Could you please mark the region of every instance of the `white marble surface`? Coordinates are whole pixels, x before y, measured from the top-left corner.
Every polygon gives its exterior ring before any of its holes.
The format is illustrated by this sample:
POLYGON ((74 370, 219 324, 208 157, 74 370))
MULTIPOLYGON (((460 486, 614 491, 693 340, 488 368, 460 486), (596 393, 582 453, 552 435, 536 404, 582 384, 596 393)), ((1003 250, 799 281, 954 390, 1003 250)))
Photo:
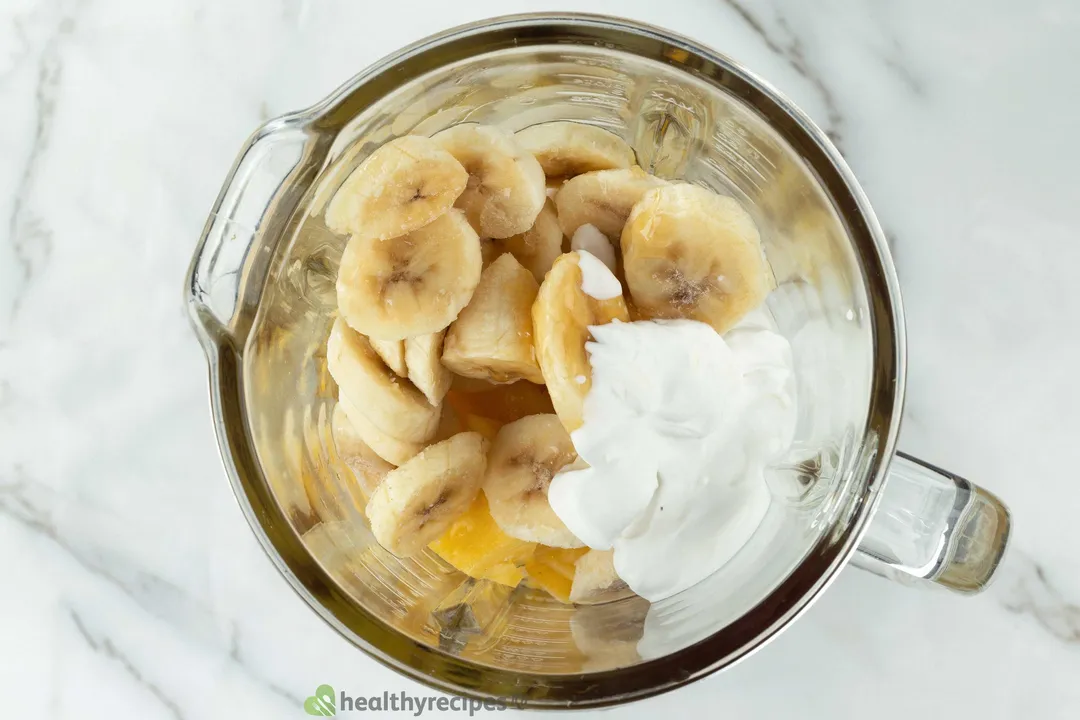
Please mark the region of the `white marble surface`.
MULTIPOLYGON (((407 42, 450 25, 501 13, 558 6, 509 0, 383 2, 214 0, 3 0, 0 7, 0 553, 0 700, 5 718, 299 718, 301 698, 320 682, 394 690, 412 685, 369 660, 324 625, 280 580, 248 530, 220 468, 209 419, 204 362, 181 305, 181 279, 210 205, 242 139, 263 119, 316 101, 358 69, 407 42)), ((995 588, 976 600, 904 589, 850 569, 795 627, 748 662, 667 696, 609 712, 611 717, 990 718, 1075 718, 1080 712, 1080 493, 1074 454, 1080 427, 1076 209, 1080 198, 1077 61, 1080 6, 1071 0, 873 3, 727 0, 591 1, 576 7, 649 20, 700 39, 737 58, 782 88, 834 134, 869 194, 893 243, 909 314, 910 377, 903 447, 982 482, 1009 502, 1016 516, 1015 550, 995 588)))

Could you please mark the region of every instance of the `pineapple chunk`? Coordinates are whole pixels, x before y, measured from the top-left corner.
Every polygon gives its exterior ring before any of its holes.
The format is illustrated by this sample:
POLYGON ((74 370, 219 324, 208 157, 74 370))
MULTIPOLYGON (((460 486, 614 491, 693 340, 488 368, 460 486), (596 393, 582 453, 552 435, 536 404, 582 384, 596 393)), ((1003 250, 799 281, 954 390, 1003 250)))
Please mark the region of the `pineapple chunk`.
POLYGON ((568 603, 577 559, 588 552, 588 548, 564 549, 540 545, 534 555, 524 566, 531 584, 546 591, 561 602, 568 603))
POLYGON ((509 562, 499 564, 484 572, 475 576, 483 579, 487 579, 497 583, 512 587, 516 587, 525 577, 525 572, 522 567, 509 562))
POLYGON ((525 577, 522 567, 533 555, 537 547, 536 543, 518 540, 503 533, 490 514, 486 497, 480 492, 466 513, 457 519, 443 535, 429 545, 432 550, 457 569, 475 578, 491 580, 498 583, 514 587, 525 577))

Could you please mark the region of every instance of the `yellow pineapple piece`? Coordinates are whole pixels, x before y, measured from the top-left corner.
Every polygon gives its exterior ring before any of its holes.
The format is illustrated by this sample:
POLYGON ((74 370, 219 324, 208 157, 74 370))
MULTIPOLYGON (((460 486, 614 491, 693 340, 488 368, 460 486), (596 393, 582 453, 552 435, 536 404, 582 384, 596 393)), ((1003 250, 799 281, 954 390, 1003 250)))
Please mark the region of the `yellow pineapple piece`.
POLYGON ((546 591, 562 603, 570 603, 569 596, 575 571, 575 564, 578 558, 588 552, 588 548, 565 549, 540 545, 533 556, 525 565, 525 571, 528 575, 531 584, 546 591))
POLYGON ((533 555, 537 547, 536 543, 518 540, 503 533, 490 514, 486 498, 481 491, 465 514, 458 518, 443 535, 429 545, 432 550, 457 569, 475 578, 491 580, 498 583, 514 587, 525 577, 522 567, 533 555))
POLYGON ((510 562, 497 565, 477 576, 481 578, 512 587, 516 587, 525 577, 525 572, 523 568, 510 562))

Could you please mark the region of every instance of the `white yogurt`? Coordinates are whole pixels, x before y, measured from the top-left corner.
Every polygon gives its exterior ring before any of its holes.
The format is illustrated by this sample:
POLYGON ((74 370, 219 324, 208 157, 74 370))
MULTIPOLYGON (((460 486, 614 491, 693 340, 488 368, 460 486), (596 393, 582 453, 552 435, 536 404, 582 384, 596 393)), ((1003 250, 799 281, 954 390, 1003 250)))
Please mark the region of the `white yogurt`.
POLYGON ((571 239, 571 249, 575 251, 585 251, 593 255, 607 266, 609 270, 614 271, 616 267, 616 257, 615 250, 610 240, 597 228, 590 224, 584 224, 575 230, 571 239))
POLYGON ((592 368, 592 385, 583 405, 583 426, 572 434, 574 446, 590 467, 557 474, 549 488, 550 505, 571 531, 592 548, 614 548, 615 571, 638 594, 652 602, 666 598, 696 584, 728 562, 756 531, 772 499, 762 471, 791 444, 796 418, 794 378, 788 341, 771 329, 768 317, 759 311, 722 337, 706 324, 690 320, 666 320, 608 324, 591 328, 595 341, 587 344, 592 368))
POLYGON ((603 300, 612 299, 622 294, 621 284, 606 264, 591 253, 584 250, 578 250, 578 265, 582 275, 581 288, 588 295, 596 299, 603 300))

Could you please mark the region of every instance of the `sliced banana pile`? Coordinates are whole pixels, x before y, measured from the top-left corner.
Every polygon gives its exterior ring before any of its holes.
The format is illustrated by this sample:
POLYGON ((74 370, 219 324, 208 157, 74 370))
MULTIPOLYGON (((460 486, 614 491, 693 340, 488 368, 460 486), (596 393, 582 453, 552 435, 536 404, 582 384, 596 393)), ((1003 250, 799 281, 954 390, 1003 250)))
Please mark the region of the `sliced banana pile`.
POLYGON ((547 502, 548 487, 556 472, 582 465, 569 434, 582 425, 582 405, 592 383, 587 344, 595 325, 645 318, 688 317, 705 321, 722 333, 762 300, 772 285, 755 224, 738 202, 696 186, 656 178, 635 165, 635 151, 617 135, 596 126, 553 121, 512 134, 492 125, 458 124, 429 137, 404 136, 382 145, 346 178, 327 205, 324 220, 329 230, 348 237, 337 277, 338 314, 327 341, 327 365, 339 391, 331 422, 337 453, 354 477, 375 540, 395 555, 411 556, 428 548, 471 577, 512 586, 526 578, 561 601, 588 605, 626 596, 608 553, 590 550, 568 530, 547 502), (586 291, 585 271, 595 280, 598 271, 608 292, 586 291))

